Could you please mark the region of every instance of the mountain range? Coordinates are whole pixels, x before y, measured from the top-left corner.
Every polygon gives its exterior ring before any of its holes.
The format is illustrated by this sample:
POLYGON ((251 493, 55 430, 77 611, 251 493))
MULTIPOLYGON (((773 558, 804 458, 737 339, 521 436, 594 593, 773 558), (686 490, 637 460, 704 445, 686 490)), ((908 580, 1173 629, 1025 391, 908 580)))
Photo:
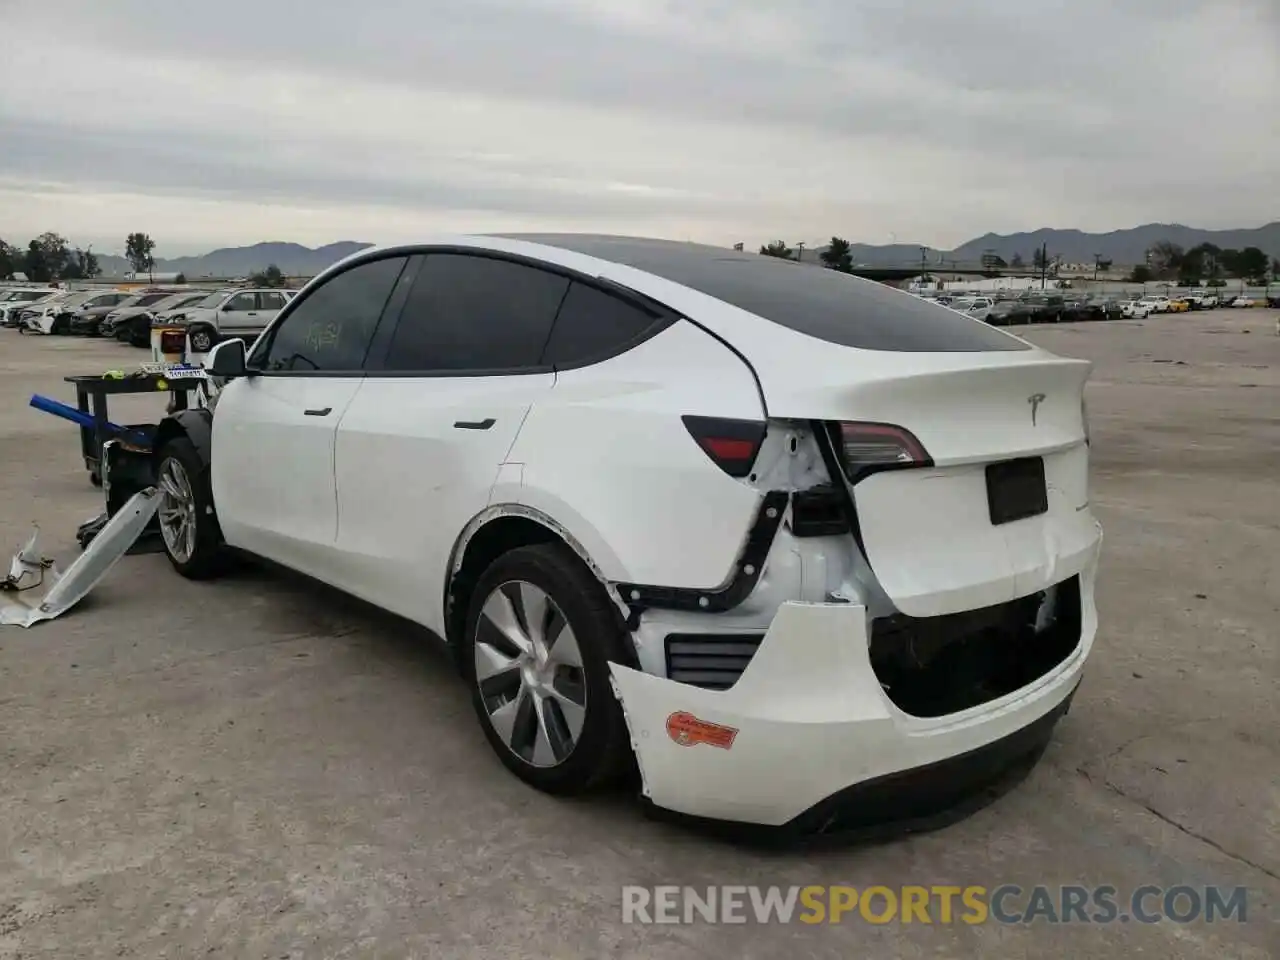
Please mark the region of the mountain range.
MULTIPOLYGON (((898 266, 920 262, 922 245, 929 263, 944 261, 979 262, 985 253, 993 253, 1010 262, 1018 254, 1029 265, 1036 250, 1046 243, 1050 257, 1060 257, 1066 263, 1092 263, 1095 255, 1118 266, 1143 262, 1147 249, 1165 239, 1186 249, 1208 242, 1226 250, 1257 246, 1271 257, 1280 257, 1280 220, 1254 229, 1207 230, 1176 224, 1147 224, 1129 229, 1103 233, 1050 229, 1006 235, 990 233, 973 239, 950 251, 919 244, 874 245, 851 243, 853 262, 868 266, 898 266)), ((244 247, 221 248, 200 256, 156 259, 155 273, 183 273, 191 282, 204 278, 232 278, 246 276, 274 264, 287 276, 312 276, 338 260, 371 245, 363 242, 340 241, 313 249, 295 243, 264 242, 244 247)), ((132 268, 122 256, 98 255, 99 264, 105 277, 121 277, 132 268)), ((817 258, 823 244, 806 245, 804 259, 817 258)))
MULTIPOLYGON (((1044 228, 1034 231, 1004 235, 989 233, 968 241, 950 251, 919 244, 870 245, 851 243, 853 263, 869 266, 898 266, 920 262, 922 245, 927 260, 934 265, 944 260, 962 263, 978 263, 986 253, 992 253, 1008 261, 1019 255, 1028 264, 1032 263, 1035 251, 1046 245, 1050 257, 1061 257, 1065 263, 1093 263, 1095 256, 1125 266, 1143 262, 1149 249, 1161 241, 1169 241, 1187 250, 1206 242, 1224 249, 1260 248, 1271 257, 1280 257, 1280 220, 1258 228, 1209 230, 1174 224, 1151 223, 1128 229, 1102 233, 1044 228)), ((806 248, 805 260, 812 248, 814 257, 825 248, 825 243, 806 248)))
MULTIPOLYGON (((340 241, 313 249, 299 244, 286 242, 263 242, 244 247, 220 248, 203 255, 172 258, 157 258, 153 269, 154 273, 181 273, 192 282, 204 278, 230 279, 250 275, 274 264, 287 276, 312 276, 345 257, 372 245, 364 242, 340 241)), ((133 269, 124 257, 111 255, 98 255, 99 266, 104 277, 121 277, 133 269)))

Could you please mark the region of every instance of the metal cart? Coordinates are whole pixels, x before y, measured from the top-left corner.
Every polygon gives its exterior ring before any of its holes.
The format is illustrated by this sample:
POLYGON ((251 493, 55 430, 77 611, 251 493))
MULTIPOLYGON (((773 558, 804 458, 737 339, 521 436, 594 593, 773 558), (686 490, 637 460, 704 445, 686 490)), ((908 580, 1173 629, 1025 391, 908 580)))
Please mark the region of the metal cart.
MULTIPOLYGON (((63 378, 76 387, 78 410, 93 417, 94 427, 80 427, 82 456, 92 483, 99 487, 103 481, 101 465, 103 446, 113 435, 108 428, 108 396, 113 395, 157 393, 172 393, 170 411, 186 409, 189 404, 189 394, 200 389, 203 381, 192 378, 171 378, 161 374, 131 374, 118 377, 95 375, 71 376, 63 378)), ((155 424, 130 425, 131 430, 149 437, 155 431, 155 424)))

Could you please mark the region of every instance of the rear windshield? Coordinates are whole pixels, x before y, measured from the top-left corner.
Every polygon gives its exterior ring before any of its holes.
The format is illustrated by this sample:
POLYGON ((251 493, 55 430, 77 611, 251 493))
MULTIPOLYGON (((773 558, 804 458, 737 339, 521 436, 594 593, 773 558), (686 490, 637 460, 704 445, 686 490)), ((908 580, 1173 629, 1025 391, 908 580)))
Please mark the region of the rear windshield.
POLYGON ((1030 349, 1026 344, 979 321, 887 286, 820 267, 754 254, 688 243, 618 237, 522 235, 517 238, 543 243, 639 269, 698 291, 803 334, 834 344, 869 350, 907 352, 974 352, 1030 349))

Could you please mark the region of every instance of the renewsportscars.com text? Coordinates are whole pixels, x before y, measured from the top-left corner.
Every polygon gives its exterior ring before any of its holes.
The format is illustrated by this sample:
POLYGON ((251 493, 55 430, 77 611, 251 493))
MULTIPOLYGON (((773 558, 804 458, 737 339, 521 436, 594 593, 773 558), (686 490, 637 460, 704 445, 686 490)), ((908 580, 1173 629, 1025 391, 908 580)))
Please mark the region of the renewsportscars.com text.
POLYGON ((831 886, 716 886, 699 888, 676 886, 629 886, 622 889, 622 918, 624 923, 655 924, 733 923, 786 924, 830 924, 856 922, 875 924, 1065 924, 1247 922, 1247 889, 1242 887, 1143 885, 1123 894, 1115 886, 1038 885, 1025 888, 1010 883, 996 886, 831 886))

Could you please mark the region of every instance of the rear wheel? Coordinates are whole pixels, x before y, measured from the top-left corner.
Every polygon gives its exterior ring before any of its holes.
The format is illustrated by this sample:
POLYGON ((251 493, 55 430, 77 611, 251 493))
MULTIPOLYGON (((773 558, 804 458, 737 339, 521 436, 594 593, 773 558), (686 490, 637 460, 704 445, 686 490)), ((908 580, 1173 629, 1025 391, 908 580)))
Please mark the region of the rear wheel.
POLYGON ((527 783, 550 793, 574 794, 606 784, 624 772, 631 756, 625 723, 610 683, 609 662, 626 660, 622 625, 605 591, 574 554, 560 544, 545 544, 515 549, 496 560, 476 583, 460 651, 463 671, 471 688, 473 705, 489 743, 506 767, 527 783))
POLYGON ((157 485, 162 495, 158 513, 161 534, 167 556, 177 572, 190 579, 206 579, 222 571, 224 559, 222 540, 214 510, 208 469, 202 462, 194 446, 185 436, 168 441, 158 456, 157 485))

